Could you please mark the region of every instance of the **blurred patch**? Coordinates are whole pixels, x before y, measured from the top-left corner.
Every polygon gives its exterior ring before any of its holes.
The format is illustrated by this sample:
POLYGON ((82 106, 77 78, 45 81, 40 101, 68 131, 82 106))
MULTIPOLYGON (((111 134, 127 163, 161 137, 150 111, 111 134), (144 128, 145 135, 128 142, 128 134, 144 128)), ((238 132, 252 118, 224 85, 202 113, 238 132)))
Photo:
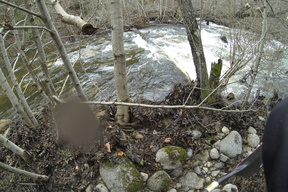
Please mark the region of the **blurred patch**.
POLYGON ((74 145, 79 146, 86 146, 96 142, 97 143, 103 143, 103 133, 104 127, 101 123, 95 116, 90 106, 87 104, 82 103, 77 100, 73 100, 67 102, 58 104, 56 111, 56 121, 58 129, 60 141, 65 143, 74 145))

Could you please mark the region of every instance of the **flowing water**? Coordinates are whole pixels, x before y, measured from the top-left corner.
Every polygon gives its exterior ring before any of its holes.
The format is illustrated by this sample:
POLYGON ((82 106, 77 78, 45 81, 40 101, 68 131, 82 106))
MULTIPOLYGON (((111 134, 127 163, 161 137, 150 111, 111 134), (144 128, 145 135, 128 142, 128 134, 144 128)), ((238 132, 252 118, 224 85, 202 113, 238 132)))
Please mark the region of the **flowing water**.
MULTIPOLYGON (((170 93, 175 83, 187 84, 196 77, 195 70, 192 59, 190 46, 187 40, 185 28, 181 25, 156 25, 145 29, 141 29, 141 35, 134 32, 125 32, 125 45, 129 91, 132 99, 142 98, 154 101, 161 101, 170 93)), ((113 75, 113 62, 111 40, 111 35, 106 36, 90 37, 81 41, 65 43, 72 62, 82 84, 85 92, 90 100, 113 101, 116 97, 113 75)), ((257 42, 251 33, 234 29, 230 29, 226 27, 214 24, 207 25, 202 24, 202 37, 208 71, 210 71, 210 63, 217 61, 220 57, 223 61, 223 76, 230 67, 231 58, 243 58, 242 62, 246 61, 249 63, 239 71, 230 79, 228 87, 222 92, 224 96, 231 92, 235 94, 238 99, 242 97, 247 87, 246 81, 249 81, 249 77, 245 78, 251 68, 251 65, 255 62, 257 42), (237 50, 235 55, 232 54, 232 49, 237 50), (223 37, 227 37, 227 42, 223 41, 223 37), (237 46, 236 45, 235 39, 238 39, 237 46)), ((255 85, 252 91, 252 96, 256 94, 257 90, 261 90, 261 94, 271 96, 274 90, 279 92, 280 96, 286 96, 288 88, 287 79, 288 68, 286 64, 288 60, 287 47, 281 43, 276 41, 269 41, 265 47, 265 54, 262 59, 263 62, 258 73, 255 85)), ((56 53, 52 51, 48 54, 49 64, 49 71, 56 88, 63 98, 75 93, 70 81, 68 80, 62 94, 61 89, 67 76, 62 61, 56 53)), ((42 98, 32 85, 31 80, 27 75, 22 82, 22 88, 25 89, 25 95, 28 99, 29 103, 35 109, 43 104, 42 98)), ((14 112, 11 108, 11 104, 4 94, 0 98, 0 118, 12 117, 14 112)), ((15 67, 19 80, 28 72, 20 64, 15 67)), ((41 72, 37 72, 40 78, 41 72)), ((54 48, 48 47, 51 51, 54 48)))

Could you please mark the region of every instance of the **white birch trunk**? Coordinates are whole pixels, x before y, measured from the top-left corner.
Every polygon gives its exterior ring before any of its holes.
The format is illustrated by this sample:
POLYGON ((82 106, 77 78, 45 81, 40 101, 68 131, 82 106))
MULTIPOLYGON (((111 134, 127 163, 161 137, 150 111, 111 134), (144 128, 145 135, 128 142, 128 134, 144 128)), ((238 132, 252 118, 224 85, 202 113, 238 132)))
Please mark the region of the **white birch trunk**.
POLYGON ((57 48, 59 52, 63 62, 68 72, 69 76, 70 77, 77 92, 79 97, 84 101, 88 100, 87 99, 85 95, 79 80, 74 69, 68 56, 67 52, 59 35, 57 30, 52 22, 51 17, 49 13, 45 3, 44 0, 36 0, 37 5, 42 16, 42 19, 47 28, 51 31, 50 33, 52 38, 56 44, 57 48))
POLYGON ((30 127, 33 127, 33 123, 28 116, 24 111, 24 110, 20 104, 19 106, 19 102, 17 97, 12 90, 5 77, 3 72, 2 71, 0 67, 0 84, 2 87, 5 93, 9 99, 13 106, 16 110, 17 112, 22 118, 25 124, 26 124, 30 127))
MULTIPOLYGON (((53 83, 49 75, 49 73, 48 71, 46 57, 44 49, 44 45, 42 45, 42 44, 38 30, 32 30, 33 39, 34 39, 36 46, 38 50, 40 62, 41 68, 44 75, 43 78, 45 83, 45 87, 47 84, 47 89, 50 95, 56 95, 56 91, 54 87, 53 83)), ((36 26, 33 15, 28 14, 28 19, 31 25, 32 26, 36 26)), ((30 10, 31 12, 31 1, 29 0, 24 0, 26 9, 30 10)))
MULTIPOLYGON (((22 91, 18 83, 12 68, 5 45, 2 35, 0 35, 0 48, 4 61, 5 65, 7 69, 11 80, 13 84, 19 99, 20 103, 20 104, 23 108, 29 119, 31 120, 33 127, 37 127, 38 126, 38 122, 34 116, 30 108, 22 91)), ((28 125, 30 124, 29 122, 28 125)))
MULTIPOLYGON (((112 33, 112 46, 114 58, 114 73, 117 95, 117 101, 122 102, 128 102, 129 100, 129 95, 126 77, 126 63, 124 47, 124 39, 123 35, 124 31, 123 26, 122 0, 110 0, 111 17, 112 33)), ((129 121, 129 114, 128 109, 130 109, 126 106, 117 106, 117 110, 116 115, 117 123, 121 124, 128 123, 129 121)))

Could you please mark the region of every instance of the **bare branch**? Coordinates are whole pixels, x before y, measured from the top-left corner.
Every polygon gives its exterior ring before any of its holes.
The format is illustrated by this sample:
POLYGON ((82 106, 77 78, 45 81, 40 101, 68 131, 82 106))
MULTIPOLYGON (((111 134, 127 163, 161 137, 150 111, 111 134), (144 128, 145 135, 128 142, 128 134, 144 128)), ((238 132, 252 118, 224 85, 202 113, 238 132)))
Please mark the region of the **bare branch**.
POLYGON ((22 157, 25 161, 25 162, 30 163, 32 160, 32 158, 30 154, 25 150, 19 147, 8 139, 1 134, 0 135, 0 143, 1 143, 7 148, 14 152, 16 154, 22 157))
POLYGON ((43 29, 51 33, 52 31, 45 27, 41 26, 11 26, 7 27, 4 27, 5 30, 10 30, 25 29, 43 29))
POLYGON ((83 102, 87 104, 113 105, 120 105, 134 107, 154 108, 173 109, 199 109, 215 111, 224 112, 235 112, 239 113, 248 112, 254 112, 258 110, 249 109, 247 110, 237 110, 239 109, 233 110, 229 110, 213 108, 197 105, 192 106, 186 105, 160 105, 142 104, 138 103, 122 102, 97 102, 90 101, 86 102, 83 102))
POLYGON ((30 172, 17 168, 10 166, 4 163, 0 162, 0 168, 1 168, 7 171, 18 174, 26 176, 31 178, 37 181, 48 181, 49 179, 49 177, 45 175, 41 175, 30 172))
POLYGON ((42 19, 42 16, 27 9, 21 7, 15 4, 7 2, 8 1, 0 0, 0 3, 2 3, 10 6, 23 11, 27 13, 31 14, 38 17, 42 19))

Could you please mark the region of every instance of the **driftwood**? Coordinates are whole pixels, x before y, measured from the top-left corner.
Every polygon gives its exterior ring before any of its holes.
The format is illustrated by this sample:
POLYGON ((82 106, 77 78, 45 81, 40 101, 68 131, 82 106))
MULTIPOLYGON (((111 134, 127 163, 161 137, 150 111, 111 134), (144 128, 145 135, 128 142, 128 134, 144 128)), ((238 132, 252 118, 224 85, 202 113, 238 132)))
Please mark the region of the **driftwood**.
POLYGON ((85 21, 79 16, 75 16, 67 13, 62 7, 59 2, 59 0, 51 0, 51 2, 55 10, 59 16, 61 16, 62 23, 63 22, 72 25, 76 26, 79 30, 80 29, 83 35, 92 35, 97 29, 98 28, 94 28, 92 24, 90 24, 85 21))

